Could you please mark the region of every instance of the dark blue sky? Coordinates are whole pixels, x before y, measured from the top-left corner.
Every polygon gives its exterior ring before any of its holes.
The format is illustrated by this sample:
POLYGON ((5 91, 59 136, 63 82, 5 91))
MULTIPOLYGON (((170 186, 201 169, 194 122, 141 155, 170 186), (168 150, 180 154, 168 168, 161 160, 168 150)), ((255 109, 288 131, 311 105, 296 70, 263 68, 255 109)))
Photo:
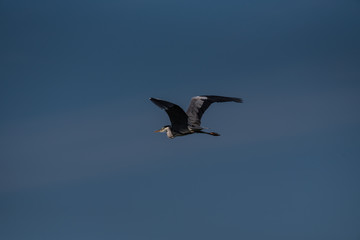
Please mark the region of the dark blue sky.
POLYGON ((360 123, 360 2, 355 0, 253 1, 156 0, 50 1, 0 0, 0 214, 0 238, 10 240, 71 239, 181 240, 185 239, 312 240, 360 239, 360 148, 359 143, 360 123), (169 122, 167 115, 149 101, 149 96, 166 99, 186 108, 191 97, 199 94, 214 94, 244 98, 244 104, 226 103, 212 105, 203 117, 203 124, 223 136, 194 135, 170 140, 163 134, 152 133, 169 122))

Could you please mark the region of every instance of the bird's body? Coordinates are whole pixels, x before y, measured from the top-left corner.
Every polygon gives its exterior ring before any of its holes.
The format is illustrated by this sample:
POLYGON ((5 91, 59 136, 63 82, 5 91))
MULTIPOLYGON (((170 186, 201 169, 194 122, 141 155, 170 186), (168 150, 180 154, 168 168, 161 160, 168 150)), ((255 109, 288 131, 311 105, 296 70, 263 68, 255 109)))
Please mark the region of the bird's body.
POLYGON ((169 125, 163 126, 165 127, 155 132, 166 132, 169 138, 173 138, 178 136, 182 136, 195 133, 201 133, 208 134, 214 136, 220 136, 219 134, 212 132, 208 132, 202 131, 201 122, 201 118, 206 110, 212 103, 217 102, 236 102, 241 103, 243 99, 237 98, 208 95, 206 96, 197 96, 192 98, 189 106, 186 113, 185 113, 183 109, 177 105, 166 101, 154 98, 150 98, 151 101, 159 107, 167 112, 171 122, 171 126, 169 125))

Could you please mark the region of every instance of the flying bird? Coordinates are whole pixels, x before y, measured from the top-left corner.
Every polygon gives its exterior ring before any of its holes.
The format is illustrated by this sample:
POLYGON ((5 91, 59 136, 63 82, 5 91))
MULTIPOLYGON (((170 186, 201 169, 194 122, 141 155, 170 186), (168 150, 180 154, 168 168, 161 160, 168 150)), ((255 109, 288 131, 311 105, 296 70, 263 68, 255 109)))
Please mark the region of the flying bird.
POLYGON ((186 114, 182 108, 175 104, 170 102, 154 98, 149 98, 152 102, 162 109, 165 110, 169 117, 172 125, 167 125, 154 132, 166 132, 168 138, 174 138, 178 136, 182 136, 195 133, 199 133, 208 134, 214 136, 221 136, 217 133, 213 132, 207 132, 203 131, 204 128, 200 126, 201 124, 201 118, 204 113, 212 103, 217 102, 233 102, 242 103, 242 99, 241 98, 206 95, 202 96, 197 96, 192 98, 186 114))

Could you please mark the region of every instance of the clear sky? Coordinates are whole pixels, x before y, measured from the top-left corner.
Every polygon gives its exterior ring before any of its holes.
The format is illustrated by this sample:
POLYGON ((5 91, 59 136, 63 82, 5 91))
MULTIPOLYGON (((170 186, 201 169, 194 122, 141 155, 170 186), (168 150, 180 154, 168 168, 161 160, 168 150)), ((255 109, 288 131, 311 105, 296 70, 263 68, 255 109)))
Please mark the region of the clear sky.
POLYGON ((0 238, 5 240, 80 240, 114 239, 129 240, 219 240, 261 240, 265 239, 288 240, 358 240, 360 236, 360 123, 360 0, 308 0, 298 1, 276 0, 232 0, 216 1, 194 0, 87 0, 58 0, 52 1, 0 0, 0 238), (152 133, 170 122, 165 113, 149 101, 149 97, 165 99, 186 108, 191 97, 203 94, 242 97, 245 103, 222 103, 212 105, 203 117, 203 124, 222 136, 197 135, 168 139, 165 135, 152 133))

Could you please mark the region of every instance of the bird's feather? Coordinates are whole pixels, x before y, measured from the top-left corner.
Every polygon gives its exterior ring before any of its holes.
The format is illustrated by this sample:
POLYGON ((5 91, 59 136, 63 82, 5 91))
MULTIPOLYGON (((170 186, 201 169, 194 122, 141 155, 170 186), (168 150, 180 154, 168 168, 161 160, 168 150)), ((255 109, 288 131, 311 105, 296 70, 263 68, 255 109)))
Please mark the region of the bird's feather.
POLYGON ((183 129, 183 128, 187 129, 188 121, 188 117, 187 115, 182 108, 177 105, 170 102, 154 98, 150 98, 150 100, 160 108, 165 110, 169 117, 173 128, 179 129, 183 129))
POLYGON ((209 95, 205 95, 203 96, 197 96, 192 98, 189 106, 186 113, 188 117, 188 125, 192 128, 197 129, 195 128, 200 128, 201 122, 201 118, 204 113, 212 103, 217 102, 235 102, 242 103, 242 98, 228 97, 209 95))

